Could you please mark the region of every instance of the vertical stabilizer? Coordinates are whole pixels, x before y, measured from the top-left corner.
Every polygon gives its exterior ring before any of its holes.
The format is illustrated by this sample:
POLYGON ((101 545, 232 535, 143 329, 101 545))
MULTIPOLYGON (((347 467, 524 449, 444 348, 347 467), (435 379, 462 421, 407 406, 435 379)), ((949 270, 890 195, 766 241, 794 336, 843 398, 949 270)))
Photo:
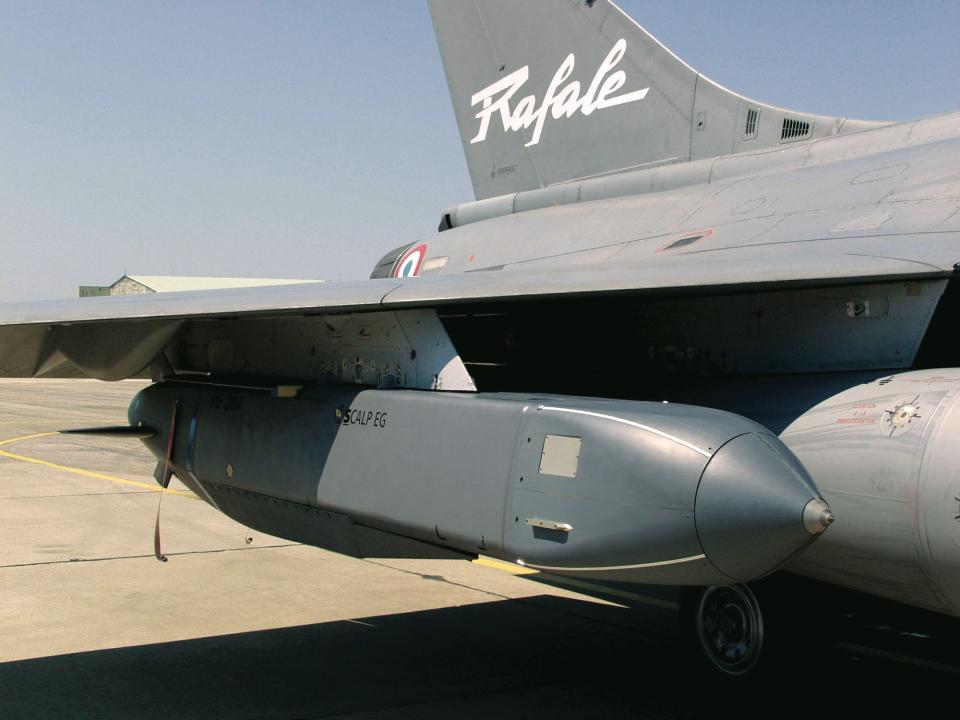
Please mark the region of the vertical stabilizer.
POLYGON ((752 101, 713 83, 683 62, 609 0, 430 0, 431 12, 476 197, 480 199, 626 169, 723 155, 871 127, 869 123, 788 111, 752 101))

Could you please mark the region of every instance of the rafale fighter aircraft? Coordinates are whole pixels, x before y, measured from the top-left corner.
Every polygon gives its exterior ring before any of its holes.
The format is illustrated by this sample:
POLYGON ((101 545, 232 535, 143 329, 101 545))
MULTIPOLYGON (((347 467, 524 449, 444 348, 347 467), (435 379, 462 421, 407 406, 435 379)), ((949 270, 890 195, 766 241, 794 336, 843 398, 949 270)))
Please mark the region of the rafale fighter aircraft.
POLYGON ((764 608, 747 583, 781 569, 947 614, 960 615, 960 347, 954 341, 960 298, 960 114, 889 125, 789 111, 736 95, 691 69, 608 0, 434 0, 430 7, 477 200, 443 210, 438 231, 386 253, 366 281, 13 304, 0 307, 0 375, 26 377, 75 372, 109 381, 149 373, 155 383, 135 396, 127 427, 111 432, 140 436, 158 460, 156 478, 164 486, 173 474, 221 512, 264 532, 358 556, 488 556, 596 583, 665 584, 697 588, 690 622, 703 654, 725 673, 740 674, 755 665, 763 643, 764 608))

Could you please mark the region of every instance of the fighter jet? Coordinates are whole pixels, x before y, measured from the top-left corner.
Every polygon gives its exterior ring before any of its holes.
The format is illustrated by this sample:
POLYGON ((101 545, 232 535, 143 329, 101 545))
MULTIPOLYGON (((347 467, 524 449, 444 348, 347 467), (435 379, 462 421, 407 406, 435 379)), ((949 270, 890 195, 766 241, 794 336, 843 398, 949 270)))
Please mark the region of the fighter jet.
POLYGON ((140 437, 157 459, 156 480, 165 487, 173 475, 218 510, 260 531, 358 556, 467 557, 482 554, 550 573, 604 583, 688 586, 690 630, 707 662, 730 676, 749 672, 763 654, 765 611, 751 583, 780 569, 954 616, 960 614, 960 353, 953 339, 960 293, 954 277, 960 270, 960 113, 895 124, 793 112, 739 96, 690 68, 608 0, 520 3, 509 0, 433 0, 430 6, 476 200, 442 210, 437 233, 412 239, 385 254, 365 281, 10 304, 0 307, 0 375, 26 377, 72 372, 109 381, 149 373, 154 382, 132 400, 127 427, 102 432, 140 437))

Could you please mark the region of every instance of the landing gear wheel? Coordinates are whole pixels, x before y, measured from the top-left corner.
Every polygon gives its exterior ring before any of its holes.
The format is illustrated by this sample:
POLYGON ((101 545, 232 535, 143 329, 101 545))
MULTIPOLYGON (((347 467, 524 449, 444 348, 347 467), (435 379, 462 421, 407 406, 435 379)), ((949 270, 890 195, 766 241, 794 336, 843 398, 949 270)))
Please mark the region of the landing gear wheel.
POLYGON ((759 604, 752 590, 745 585, 714 585, 694 591, 686 598, 687 608, 685 622, 693 632, 695 644, 701 655, 714 669, 727 676, 742 676, 750 673, 760 659, 764 644, 764 621, 759 604))

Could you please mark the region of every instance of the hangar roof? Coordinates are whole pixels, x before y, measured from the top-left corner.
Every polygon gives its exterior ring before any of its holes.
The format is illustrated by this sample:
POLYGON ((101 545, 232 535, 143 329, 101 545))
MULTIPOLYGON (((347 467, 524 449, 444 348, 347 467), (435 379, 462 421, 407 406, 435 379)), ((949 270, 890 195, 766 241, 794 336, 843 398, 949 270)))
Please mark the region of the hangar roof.
POLYGON ((271 278, 216 277, 182 276, 125 275, 113 284, 114 286, 125 278, 132 280, 156 292, 168 292, 228 288, 280 285, 316 282, 316 280, 271 278))

